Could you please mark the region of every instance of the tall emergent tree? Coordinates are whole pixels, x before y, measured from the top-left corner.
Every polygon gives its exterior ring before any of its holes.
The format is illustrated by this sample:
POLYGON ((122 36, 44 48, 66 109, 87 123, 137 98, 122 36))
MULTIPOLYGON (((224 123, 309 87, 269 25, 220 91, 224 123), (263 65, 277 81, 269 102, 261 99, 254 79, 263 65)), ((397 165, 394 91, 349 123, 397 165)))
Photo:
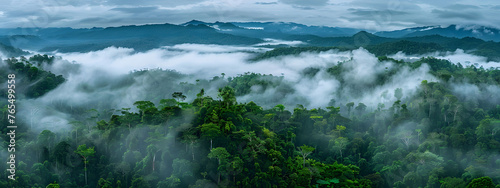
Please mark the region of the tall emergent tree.
POLYGON ((82 144, 84 145, 80 145, 75 152, 75 153, 80 155, 83 158, 84 162, 85 180, 87 186, 87 168, 86 166, 88 162, 89 157, 93 156, 95 153, 94 147, 87 147, 86 144, 82 144))
POLYGON ((219 170, 218 183, 220 183, 220 177, 221 171, 220 173, 221 168, 221 164, 223 161, 224 163, 226 159, 230 157, 230 155, 225 148, 221 147, 217 147, 217 148, 212 149, 210 153, 208 154, 208 158, 212 159, 213 158, 219 159, 218 160, 219 167, 218 170, 219 170))
POLYGON ((303 145, 303 146, 298 147, 298 149, 301 154, 303 158, 303 167, 305 167, 305 165, 306 157, 310 154, 316 149, 310 146, 303 145))

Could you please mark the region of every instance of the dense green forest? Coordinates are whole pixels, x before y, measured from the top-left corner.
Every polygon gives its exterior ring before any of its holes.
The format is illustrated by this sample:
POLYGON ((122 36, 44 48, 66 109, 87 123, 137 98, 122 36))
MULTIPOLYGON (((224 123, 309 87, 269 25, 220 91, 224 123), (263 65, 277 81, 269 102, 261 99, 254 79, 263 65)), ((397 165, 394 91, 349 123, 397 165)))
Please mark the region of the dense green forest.
MULTIPOLYGON (((5 65, 8 67, 5 69, 0 69, 0 78, 7 80, 7 75, 10 74, 9 70, 15 71, 19 77, 24 79, 19 79, 16 90, 24 95, 28 98, 35 98, 43 95, 48 92, 52 90, 65 81, 62 75, 56 75, 50 72, 51 71, 46 71, 40 68, 43 64, 52 64, 55 58, 56 57, 45 55, 41 55, 37 54, 28 58, 21 56, 21 58, 10 58, 5 60, 5 65)), ((0 94, 1 97, 7 98, 7 87, 5 87, 0 89, 1 93, 0 94)))
MULTIPOLYGON (((391 107, 380 104, 374 109, 358 101, 331 101, 326 108, 307 108, 299 104, 293 109, 280 104, 272 108, 263 108, 264 104, 238 102, 237 98, 251 92, 252 85, 267 88, 275 87, 286 81, 280 76, 247 73, 233 77, 217 76, 209 80, 200 79, 193 83, 176 83, 179 91, 166 94, 168 97, 151 101, 142 100, 127 108, 105 111, 93 105, 66 110, 73 118, 70 131, 60 132, 54 130, 32 131, 29 121, 18 121, 16 157, 17 165, 15 182, 5 178, 0 179, 0 187, 129 187, 133 188, 196 187, 425 187, 433 188, 464 187, 500 187, 500 104, 497 96, 486 96, 476 101, 462 95, 454 95, 452 83, 469 83, 478 87, 482 91, 500 85, 500 70, 461 65, 430 57, 413 62, 399 61, 380 55, 378 60, 393 62, 396 67, 378 75, 375 82, 360 86, 359 90, 384 84, 390 76, 404 69, 414 69, 429 65, 429 71, 438 81, 422 80, 415 96, 404 96, 401 88, 395 89, 391 107), (202 87, 208 83, 222 83, 215 95, 209 96, 202 87), (186 95, 193 93, 197 96, 188 102, 186 95)), ((51 64, 55 57, 38 55, 31 58, 10 58, 2 62, 0 78, 7 81, 6 75, 13 72, 23 79, 23 84, 30 87, 18 90, 19 101, 42 96, 66 80, 42 69, 44 64, 51 64)), ((328 68, 327 72, 343 85, 347 83, 343 75, 349 60, 328 68)), ((2 158, 7 159, 8 130, 2 125, 2 158)), ((2 124, 7 121, 7 99, 1 101, 2 124)), ((156 74, 164 70, 143 70, 130 73, 131 75, 156 74)), ((291 92, 292 88, 282 87, 276 90, 284 95, 291 92)), ((304 71, 304 76, 317 74, 318 70, 311 68, 304 71)), ((275 50, 273 56, 290 53, 275 50)), ((7 177, 8 171, 2 170, 1 177, 7 177)), ((1 163, 0 168, 7 169, 7 163, 1 163)), ((422 46, 434 50, 436 45, 422 46)), ((306 48, 323 51, 328 48, 306 48)), ((6 98, 6 91, 2 89, 2 97, 6 98)), ((127 78, 120 84, 128 84, 127 78)))

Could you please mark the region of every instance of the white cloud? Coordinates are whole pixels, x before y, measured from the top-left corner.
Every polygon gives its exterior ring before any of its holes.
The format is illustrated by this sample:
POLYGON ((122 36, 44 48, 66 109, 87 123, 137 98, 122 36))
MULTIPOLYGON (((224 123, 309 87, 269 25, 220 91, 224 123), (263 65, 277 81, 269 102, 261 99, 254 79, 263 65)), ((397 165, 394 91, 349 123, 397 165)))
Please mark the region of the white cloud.
MULTIPOLYGON (((404 98, 413 96, 422 80, 437 81, 428 73, 429 67, 425 65, 415 70, 404 68, 386 80, 385 84, 366 87, 374 82, 377 76, 396 67, 390 62, 379 62, 375 56, 362 48, 357 50, 341 52, 333 50, 317 53, 305 52, 298 55, 282 56, 255 62, 247 62, 255 54, 248 52, 263 50, 253 47, 188 44, 169 46, 144 52, 137 52, 132 49, 111 47, 98 51, 86 53, 56 53, 64 59, 56 61, 53 66, 45 68, 56 74, 63 74, 67 81, 54 90, 39 98, 34 100, 27 101, 28 104, 44 107, 36 118, 48 117, 44 121, 47 125, 51 122, 59 122, 58 126, 64 126, 73 119, 64 114, 64 109, 73 108, 108 108, 118 109, 132 107, 135 101, 144 100, 158 100, 162 98, 170 98, 170 94, 182 88, 178 83, 186 81, 194 84, 196 79, 210 79, 223 73, 232 77, 249 72, 282 76, 284 80, 277 86, 269 87, 265 90, 256 86, 252 88, 253 92, 237 98, 239 102, 246 102, 253 101, 265 107, 272 107, 278 104, 283 104, 290 110, 294 108, 296 104, 301 104, 309 108, 326 107, 332 98, 336 101, 335 106, 341 106, 345 111, 345 104, 352 101, 357 103, 362 102, 368 106, 368 110, 376 108, 380 102, 390 107, 395 100, 394 93, 395 88, 403 88, 404 98), (188 75, 184 77, 155 77, 154 70, 141 76, 129 77, 130 71, 155 68, 170 69, 188 75), (346 62, 342 65, 345 70, 343 83, 326 71, 337 63, 346 62), (315 68, 319 70, 315 75, 304 76, 305 68, 315 68), (153 94, 156 99, 149 98, 153 94)), ((206 93, 215 98, 218 87, 223 86, 224 82, 215 82, 208 85, 196 86, 205 88, 206 93)), ((29 111, 19 113, 25 119, 29 119, 29 111)), ((192 96, 188 96, 188 100, 193 100, 192 96)), ((50 126, 40 126, 45 129, 50 126)))
POLYGON ((463 66, 470 66, 472 65, 478 68, 482 66, 482 67, 486 69, 493 68, 500 68, 500 62, 488 61, 486 57, 478 56, 466 53, 463 49, 458 49, 453 52, 437 52, 426 54, 421 55, 409 56, 401 52, 389 56, 389 57, 400 60, 411 61, 415 61, 423 57, 431 56, 440 59, 448 60, 453 63, 456 64, 460 63, 463 66))
MULTIPOLYGON (((135 52, 131 49, 110 47, 96 52, 57 54, 67 60, 81 63, 83 72, 69 77, 65 87, 61 87, 65 91, 74 91, 82 83, 94 83, 95 78, 88 75, 108 75, 104 76, 98 76, 99 79, 112 79, 127 74, 133 70, 162 68, 175 70, 181 73, 191 75, 192 81, 196 79, 210 79, 223 73, 232 77, 249 72, 274 75, 278 76, 283 75, 286 82, 292 86, 296 92, 287 96, 266 97, 280 100, 261 105, 284 103, 290 106, 301 103, 309 107, 325 106, 332 99, 339 101, 359 101, 369 105, 375 106, 379 103, 390 102, 389 99, 381 100, 379 96, 386 91, 392 96, 392 92, 397 88, 403 88, 406 95, 410 96, 415 92, 415 88, 424 79, 434 79, 427 73, 428 69, 426 66, 413 71, 404 69, 385 84, 363 92, 364 94, 353 94, 354 88, 375 82, 376 76, 393 67, 390 62, 378 62, 377 58, 364 49, 344 52, 332 51, 317 53, 306 52, 296 56, 283 56, 250 63, 246 61, 253 56, 245 51, 261 50, 253 47, 241 47, 213 45, 181 44, 143 52, 135 52), (346 88, 339 88, 341 83, 325 71, 343 60, 346 71, 344 77, 347 82, 346 88), (304 77, 303 70, 308 67, 319 68, 320 72, 312 77, 304 77)), ((257 92, 239 98, 243 101, 252 100, 257 102, 269 100, 257 92)), ((84 99, 91 99, 90 95, 85 98, 85 93, 71 95, 84 99)), ((277 88, 272 88, 264 92, 272 95, 277 88)), ((127 97, 131 99, 138 99, 135 97, 127 97)), ((109 95, 105 93, 101 95, 109 95)))
POLYGON ((257 44, 256 45, 256 46, 265 45, 278 45, 283 44, 291 46, 295 46, 300 45, 305 43, 301 41, 288 41, 273 39, 268 38, 264 39, 265 42, 257 44))

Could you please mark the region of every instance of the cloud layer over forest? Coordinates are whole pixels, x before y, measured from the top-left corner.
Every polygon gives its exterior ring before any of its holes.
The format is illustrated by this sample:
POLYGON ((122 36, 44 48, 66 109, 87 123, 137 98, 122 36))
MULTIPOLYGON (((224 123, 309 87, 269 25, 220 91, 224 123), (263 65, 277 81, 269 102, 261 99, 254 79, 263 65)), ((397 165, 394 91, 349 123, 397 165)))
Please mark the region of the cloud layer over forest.
MULTIPOLYGON (((97 110, 131 108, 135 101, 148 100, 158 103, 159 99, 170 98, 172 93, 185 90, 180 82, 192 84, 191 91, 187 95, 187 101, 192 101, 198 91, 204 88, 211 97, 217 98, 217 89, 228 83, 227 79, 210 82, 197 82, 197 80, 209 80, 224 73, 226 78, 240 75, 251 72, 283 77, 283 81, 276 86, 265 89, 254 87, 251 92, 237 98, 239 102, 254 102, 265 107, 270 108, 278 104, 284 104, 291 112, 298 103, 308 108, 324 108, 329 105, 338 106, 345 112, 345 104, 350 102, 363 103, 371 110, 376 109, 381 103, 387 107, 397 100, 393 95, 397 87, 403 90, 403 98, 412 97, 417 91, 422 80, 439 81, 429 73, 429 67, 425 65, 413 70, 405 67, 387 78, 383 84, 375 84, 377 76, 385 74, 396 67, 394 63, 387 61, 381 62, 372 54, 363 48, 343 52, 332 50, 318 53, 306 52, 296 55, 276 57, 255 62, 248 61, 257 52, 264 52, 267 48, 189 44, 181 45, 169 46, 144 52, 137 52, 132 49, 111 47, 98 51, 86 53, 56 53, 60 58, 53 65, 43 67, 57 74, 61 74, 68 80, 57 88, 44 96, 26 103, 45 109, 34 115, 46 118, 47 125, 54 121, 65 125, 72 119, 61 114, 68 108, 99 108, 97 110), (340 62, 343 70, 341 77, 344 83, 326 71, 340 62), (134 74, 136 71, 148 69, 147 74, 134 74), (314 69, 313 74, 305 74, 307 69, 314 69), (50 108, 42 108, 43 106, 53 106, 50 108), (163 72, 158 70, 172 70, 163 72)), ((480 63, 481 57, 466 54, 462 51, 447 53, 439 58, 453 60, 475 60, 480 63)), ((391 57, 399 59, 410 59, 406 55, 399 53, 391 57)), ((36 118, 26 111, 20 111, 27 117, 36 118)), ((456 88, 462 88, 459 84, 456 88)))

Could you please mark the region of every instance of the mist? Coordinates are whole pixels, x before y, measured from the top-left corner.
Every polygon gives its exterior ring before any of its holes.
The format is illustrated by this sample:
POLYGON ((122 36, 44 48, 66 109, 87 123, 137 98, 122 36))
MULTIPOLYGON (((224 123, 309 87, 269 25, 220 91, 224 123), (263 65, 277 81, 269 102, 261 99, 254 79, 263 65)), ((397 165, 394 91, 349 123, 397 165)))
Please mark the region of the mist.
MULTIPOLYGON (((239 102, 254 102, 267 108, 271 108, 278 104, 284 104, 289 111, 299 104, 307 108, 324 108, 329 105, 340 106, 342 111, 346 110, 344 104, 353 101, 364 103, 372 111, 379 103, 390 107, 395 100, 394 94, 395 88, 402 88, 404 97, 412 98, 422 80, 439 81, 429 73, 429 67, 424 65, 414 70, 404 68, 393 75, 383 85, 374 85, 376 77, 395 68, 393 62, 381 62, 372 54, 363 48, 342 52, 335 50, 317 53, 305 52, 298 55, 282 56, 254 62, 247 61, 256 54, 270 49, 255 47, 185 44, 168 46, 144 52, 137 52, 130 48, 110 47, 102 50, 85 53, 54 53, 58 57, 52 66, 46 65, 42 68, 63 76, 68 80, 52 91, 37 99, 26 101, 27 104, 40 106, 41 111, 34 115, 26 111, 20 111, 25 119, 35 118, 42 122, 53 122, 59 119, 59 124, 63 125, 72 120, 63 111, 81 108, 86 109, 94 108, 100 111, 133 107, 134 101, 149 100, 157 104, 160 99, 170 98, 173 92, 186 90, 178 84, 184 82, 195 84, 197 80, 209 80, 224 73, 226 77, 234 77, 250 72, 283 77, 283 81, 278 85, 264 90, 256 88, 246 95, 236 97, 239 102), (339 80, 327 72, 328 68, 340 64, 345 70, 341 77, 346 81, 342 86, 339 80), (314 75, 305 76, 303 71, 308 68, 319 69, 314 75), (131 76, 134 72, 148 70, 146 74, 131 76), (154 73, 162 70, 172 70, 165 73, 154 73), (331 105, 330 101, 339 101, 331 105), (279 92, 284 89, 288 92, 279 92)), ((229 81, 222 80, 205 85, 197 84, 186 93, 188 101, 192 101, 199 90, 205 89, 207 94, 216 99, 218 88, 222 87, 229 81)), ((36 129, 67 130, 49 123, 41 123, 36 129)))
MULTIPOLYGON (((274 82, 272 86, 253 85, 248 93, 237 96, 237 102, 244 103, 252 101, 266 109, 270 109, 279 104, 283 104, 286 110, 291 111, 299 105, 309 109, 320 108, 325 109, 329 106, 340 107, 340 115, 349 118, 354 117, 346 104, 355 101, 354 107, 362 103, 366 105, 366 111, 356 112, 360 117, 373 112, 375 124, 371 125, 360 123, 358 129, 373 128, 376 138, 387 144, 401 149, 388 151, 403 160, 401 155, 412 150, 435 156, 439 163, 443 163, 442 159, 433 153, 442 154, 440 150, 433 148, 429 153, 422 148, 432 142, 436 133, 432 133, 429 123, 412 121, 396 121, 395 114, 400 113, 399 106, 391 108, 395 103, 408 105, 408 109, 414 110, 418 104, 409 104, 421 91, 422 80, 430 82, 445 82, 453 94, 470 106, 491 106, 500 103, 495 94, 500 93, 500 87, 494 85, 469 83, 467 80, 459 82, 453 80, 446 82, 432 75, 429 66, 425 63, 414 69, 407 66, 401 66, 391 61, 381 61, 374 55, 363 48, 346 51, 331 50, 322 52, 304 52, 297 55, 286 55, 255 61, 250 60, 255 56, 271 49, 254 46, 234 46, 187 44, 181 44, 140 52, 130 48, 110 47, 102 50, 85 53, 65 53, 53 52, 57 59, 51 64, 43 64, 42 68, 57 75, 63 75, 66 81, 57 87, 39 98, 23 100, 19 101, 18 119, 28 126, 33 137, 45 129, 57 133, 60 137, 78 135, 74 131, 84 131, 88 143, 93 143, 109 152, 111 161, 135 161, 125 157, 133 155, 124 153, 118 147, 122 142, 129 147, 131 152, 142 151, 137 156, 144 157, 150 155, 143 144, 134 144, 136 140, 145 140, 153 132, 168 133, 160 149, 154 155, 163 156, 170 149, 188 152, 187 146, 178 143, 175 138, 188 129, 194 118, 192 113, 183 114, 180 119, 163 126, 154 128, 140 127, 131 128, 121 127, 119 131, 129 131, 129 134, 110 143, 105 142, 99 133, 90 131, 101 120, 110 121, 113 115, 119 115, 125 108, 132 108, 130 112, 139 112, 134 106, 135 101, 151 101, 158 107, 160 100, 172 98, 172 92, 183 92, 187 97, 185 102, 192 102, 200 90, 204 89, 206 95, 218 99, 218 89, 227 85, 235 78, 250 72, 265 75, 258 78, 274 82), (332 67, 340 67, 341 73, 336 75, 331 72, 332 67), (401 89, 402 97, 398 98, 395 93, 396 89, 401 89), (395 120, 393 124, 384 124, 389 120, 395 120), (422 135, 415 130, 422 130, 422 135), (118 148, 108 148, 112 145, 118 148)), ((465 62, 472 64, 495 66, 494 62, 485 62, 485 58, 468 54, 458 50, 454 52, 436 52, 437 58, 448 59, 454 63, 465 62)), ((407 61, 412 61, 419 57, 398 53, 390 57, 407 61)), ((169 162, 160 164, 163 177, 172 172, 169 162)), ((470 156, 462 156, 460 165, 474 164, 469 160, 470 156)), ((494 174, 492 169, 480 169, 487 174, 494 174)), ((332 135, 328 135, 322 142, 327 144, 332 135)), ((190 170, 200 168, 192 166, 196 163, 188 163, 190 170)), ((121 165, 116 167, 117 171, 123 171, 121 165)), ((381 161, 382 153, 375 157, 381 161)), ((496 160, 499 156, 495 154, 491 160, 496 160)), ((200 152, 195 155, 207 155, 200 152)), ((165 161, 174 160, 167 157, 165 161)))
POLYGON ((411 61, 415 61, 423 57, 427 57, 431 56, 436 58, 441 59, 447 60, 455 64, 461 63, 460 64, 465 67, 473 66, 477 68, 484 67, 482 68, 488 69, 492 68, 495 69, 500 67, 500 62, 488 61, 486 57, 479 56, 470 54, 461 49, 457 49, 456 51, 452 52, 448 51, 444 52, 436 52, 420 55, 408 55, 402 52, 399 52, 393 55, 387 56, 398 60, 411 61))

